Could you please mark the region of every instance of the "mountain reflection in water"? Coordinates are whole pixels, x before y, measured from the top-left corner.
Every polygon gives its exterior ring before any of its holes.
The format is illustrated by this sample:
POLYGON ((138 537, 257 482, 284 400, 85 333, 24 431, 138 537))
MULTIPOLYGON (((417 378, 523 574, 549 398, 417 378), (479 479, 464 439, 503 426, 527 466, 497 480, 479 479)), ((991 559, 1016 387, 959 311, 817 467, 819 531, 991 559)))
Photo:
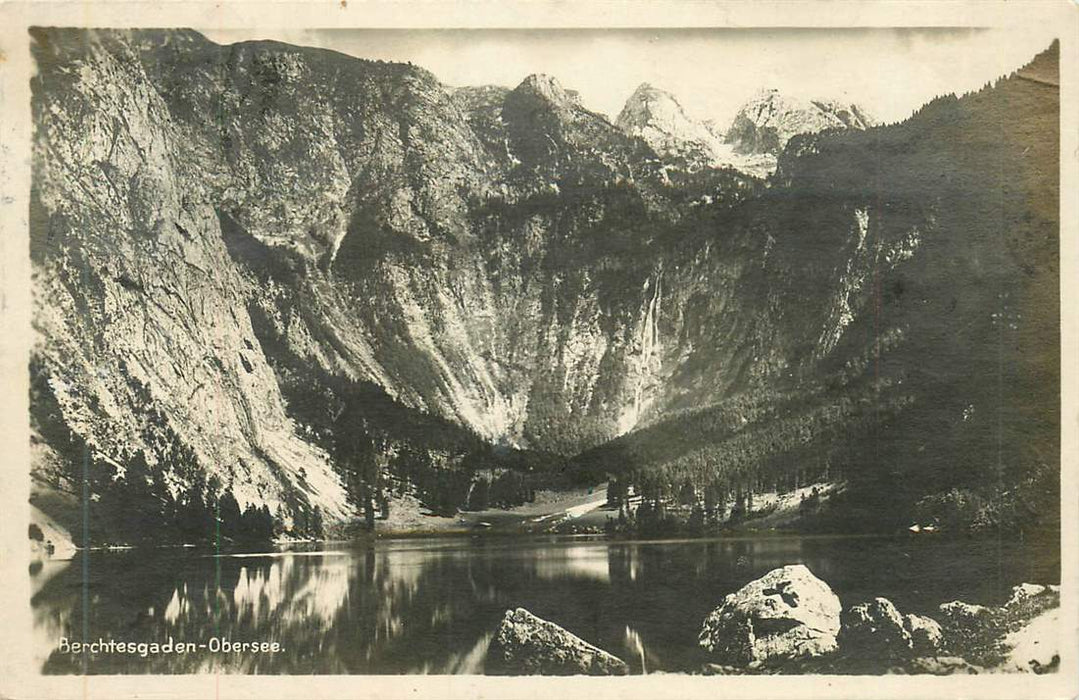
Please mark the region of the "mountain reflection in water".
POLYGON ((215 555, 193 550, 146 550, 81 554, 72 562, 50 562, 32 571, 36 650, 44 673, 192 673, 197 672, 367 674, 482 673, 488 645, 506 608, 522 607, 625 659, 634 671, 693 670, 706 660, 695 641, 701 620, 727 594, 775 567, 802 562, 834 588, 846 606, 874 596, 887 596, 904 611, 932 614, 939 603, 955 599, 988 604, 1002 603, 1011 586, 1022 581, 1058 582, 1060 556, 1052 549, 992 542, 897 539, 775 537, 771 538, 643 542, 623 542, 588 539, 423 539, 318 547, 256 555, 215 555), (106 654, 69 654, 55 650, 61 636, 73 641, 176 642, 207 643, 213 636, 236 642, 278 642, 284 648, 276 653, 106 654))

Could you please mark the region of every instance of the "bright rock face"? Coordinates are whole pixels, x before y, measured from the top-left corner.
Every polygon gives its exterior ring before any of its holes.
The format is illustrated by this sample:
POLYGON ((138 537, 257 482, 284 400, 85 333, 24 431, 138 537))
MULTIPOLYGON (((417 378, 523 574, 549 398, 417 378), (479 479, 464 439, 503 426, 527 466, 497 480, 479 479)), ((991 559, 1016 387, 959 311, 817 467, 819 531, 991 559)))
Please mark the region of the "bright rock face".
POLYGON ((843 105, 833 101, 803 100, 782 95, 776 90, 764 90, 740 109, 726 135, 726 139, 738 153, 767 153, 778 155, 794 135, 818 133, 827 129, 854 129, 863 130, 873 125, 874 121, 858 105, 843 105))
POLYGON ((542 619, 522 608, 506 611, 488 653, 488 671, 548 675, 626 675, 629 667, 620 659, 592 645, 553 623, 542 619))
POLYGON ((259 349, 247 308, 252 292, 250 282, 232 263, 209 193, 217 162, 194 162, 185 155, 185 133, 169 116, 170 109, 133 56, 96 45, 81 59, 35 81, 35 157, 33 210, 34 324, 39 339, 34 354, 48 370, 48 386, 68 428, 120 464, 138 448, 162 455, 178 437, 219 475, 242 474, 235 482, 237 498, 246 503, 279 503, 300 493, 333 517, 346 513, 345 494, 323 451, 298 436, 275 377, 259 349))
POLYGON ((625 133, 641 139, 659 155, 670 168, 692 172, 707 168, 730 168, 755 177, 766 178, 774 172, 776 165, 775 154, 742 153, 726 141, 723 134, 717 131, 710 122, 697 121, 688 116, 674 95, 644 82, 629 97, 615 123, 625 133))
POLYGON ((638 87, 628 100, 616 121, 617 126, 631 135, 640 137, 660 155, 681 157, 691 162, 695 160, 714 161, 723 149, 722 140, 703 124, 689 118, 675 97, 644 82, 638 87))
POLYGON ((829 101, 800 101, 784 97, 774 90, 763 92, 742 107, 725 133, 715 131, 710 125, 690 118, 673 94, 644 83, 630 96, 615 122, 618 127, 631 136, 639 137, 672 166, 695 170, 705 167, 730 168, 758 177, 767 177, 775 171, 778 157, 792 136, 799 134, 812 134, 828 129, 866 129, 873 123, 856 105, 843 106, 829 101))
POLYGON ((970 621, 985 617, 991 614, 990 609, 980 605, 967 603, 960 601, 954 601, 942 604, 938 607, 943 617, 949 620, 954 620, 959 622, 970 621))
POLYGON ((772 571, 726 597, 723 603, 706 618, 699 636, 700 645, 710 652, 719 663, 736 665, 757 664, 819 656, 836 650, 840 625, 841 606, 838 598, 825 583, 816 577, 803 565, 790 565, 772 571))
POLYGON ((919 655, 928 655, 938 652, 943 642, 943 632, 940 624, 931 618, 914 614, 909 614, 904 617, 904 627, 911 637, 913 651, 919 655))
MULTIPOLYGON (((587 243, 589 235, 620 236, 634 246, 681 215, 660 195, 661 174, 623 133, 579 106, 574 95, 549 76, 530 76, 516 90, 446 90, 425 71, 274 44, 247 44, 228 51, 192 33, 91 33, 88 40, 55 31, 41 40, 45 70, 36 84, 37 143, 35 257, 40 350, 66 421, 122 463, 115 445, 147 443, 131 416, 142 412, 129 385, 136 381, 205 460, 273 471, 303 469, 339 511, 340 493, 319 449, 307 445, 287 414, 269 361, 301 365, 375 384, 404 406, 449 418, 494 443, 573 451, 632 429, 688 389, 665 382, 683 359, 707 351, 706 365, 729 368, 692 392, 703 397, 735 380, 744 361, 697 341, 701 329, 685 326, 680 306, 742 263, 722 261, 665 283, 656 257, 627 261, 618 280, 604 273, 612 257, 587 243), (564 206, 536 205, 558 196, 568 183, 589 194, 564 206), (209 419, 200 437, 189 432, 196 416, 209 419), (621 198, 604 189, 636 179, 621 198)), ((252 479, 255 491, 279 488, 267 477, 252 479)))
POLYGON ((1033 598, 1051 591, 1047 586, 1039 584, 1025 583, 1013 587, 1011 594, 1007 602, 1005 603, 1005 607, 1011 607, 1033 598))

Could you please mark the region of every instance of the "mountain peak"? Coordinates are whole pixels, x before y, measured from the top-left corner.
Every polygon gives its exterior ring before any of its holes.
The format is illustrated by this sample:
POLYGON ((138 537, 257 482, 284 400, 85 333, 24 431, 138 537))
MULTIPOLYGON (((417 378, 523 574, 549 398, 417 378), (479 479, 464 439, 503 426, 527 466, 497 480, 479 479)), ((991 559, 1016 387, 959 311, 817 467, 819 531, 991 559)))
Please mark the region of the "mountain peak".
POLYGON ((673 99, 673 95, 668 92, 658 88, 647 82, 641 82, 632 94, 630 99, 637 97, 660 96, 669 97, 673 99))
POLYGON ((619 117, 619 121, 623 118, 634 119, 654 111, 660 112, 673 110, 684 115, 683 109, 673 94, 658 88, 647 82, 642 82, 634 91, 627 100, 619 117))
POLYGON ((565 89, 556 78, 547 74, 538 73, 527 76, 514 91, 520 93, 530 93, 556 105, 572 105, 577 103, 578 97, 575 91, 565 89))
POLYGON ((707 167, 731 167, 759 177, 769 174, 774 166, 774 159, 765 162, 754 156, 747 158, 735 153, 731 147, 723 142, 713 124, 696 120, 688 115, 676 97, 669 92, 645 82, 639 85, 627 100, 616 121, 616 126, 627 134, 642 139, 660 156, 674 163, 679 163, 691 170, 707 167))
POLYGON ((681 105, 672 94, 645 82, 640 84, 628 99, 616 120, 616 125, 629 134, 642 137, 659 152, 666 150, 671 140, 699 140, 705 137, 707 131, 701 124, 690 119, 685 113, 681 105))
POLYGON ((739 111, 726 135, 726 141, 740 153, 760 153, 779 154, 793 135, 804 133, 814 133, 829 129, 853 128, 863 130, 875 124, 874 120, 858 105, 846 104, 833 100, 808 100, 787 95, 774 88, 766 88, 757 92, 739 111))

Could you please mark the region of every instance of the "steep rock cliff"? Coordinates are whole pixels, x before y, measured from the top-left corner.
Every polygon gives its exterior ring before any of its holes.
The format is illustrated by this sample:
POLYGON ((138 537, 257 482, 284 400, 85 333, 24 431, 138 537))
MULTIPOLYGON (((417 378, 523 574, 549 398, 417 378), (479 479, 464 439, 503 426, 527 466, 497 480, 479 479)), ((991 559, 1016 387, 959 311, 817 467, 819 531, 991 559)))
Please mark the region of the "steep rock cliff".
MULTIPOLYGON (((101 459, 124 472, 124 464, 141 451, 149 455, 151 466, 162 463, 178 439, 207 471, 232 484, 243 502, 315 504, 337 518, 346 514, 345 494, 324 453, 297 436, 273 372, 260 351, 246 309, 250 286, 232 263, 220 232, 212 197, 186 156, 180 132, 158 92, 130 50, 93 41, 78 47, 77 59, 40 34, 36 51, 43 72, 34 82, 35 161, 31 240, 34 277, 35 357, 42 375, 36 385, 56 408, 60 434, 66 430, 86 448, 66 459, 101 459)), ((188 487, 182 474, 165 475, 174 491, 188 487)), ((39 454, 61 448, 48 440, 37 443, 39 454)))
MULTIPOLYGON (((414 481, 418 446, 441 487, 447 469, 467 475, 475 462, 520 465, 524 447, 569 455, 637 430, 608 449, 709 416, 720 423, 665 453, 659 464, 680 460, 702 438, 711 446, 752 422, 740 439, 760 445, 738 459, 745 472, 787 459, 760 435, 796 433, 801 445, 834 444, 850 432, 860 441, 915 400, 936 401, 924 391, 938 371, 953 379, 957 366, 924 362, 928 351, 952 358, 982 336, 951 345, 919 304, 949 304, 941 279, 978 279, 980 261, 956 262, 954 249, 930 241, 977 242, 995 262, 999 289, 1016 289, 1015 262, 990 234, 970 234, 971 223, 953 212, 976 182, 941 190, 881 178, 881 142, 849 136, 797 137, 783 155, 774 188, 724 169, 672 169, 652 145, 589 111, 551 76, 530 76, 515 88, 446 88, 421 69, 264 41, 219 47, 193 32, 77 32, 50 30, 36 33, 33 244, 39 472, 56 478, 75 444, 122 469, 138 450, 165 465, 175 444, 193 450, 199 468, 234 488, 241 502, 347 518, 365 490, 391 477, 414 481), (356 450, 373 460, 379 474, 353 479, 356 450), (914 391, 899 387, 917 370, 926 373, 914 391), (882 317, 894 297, 903 301, 896 316, 882 317), (790 410, 793 391, 804 395, 801 412, 790 410)), ((921 150, 897 165, 906 178, 941 164, 921 150)), ((895 143, 916 142, 930 126, 926 117, 892 133, 895 143)), ((977 120, 979 100, 1012 99, 1015 81, 960 108, 977 120)), ((1044 276, 1056 250, 1039 247, 1029 263, 1044 276)), ((731 467, 698 449, 696 468, 721 472, 731 467)), ((981 295, 969 305, 970 319, 1001 310, 981 295)), ((612 461, 586 455, 580 471, 601 475, 612 461)), ((169 468, 171 487, 182 492, 189 477, 169 468)), ((1048 149, 1033 129, 1015 142, 1048 149)), ((1042 320, 1027 338, 1040 343, 1051 330, 1042 320)), ((1024 101, 1033 117, 1046 113, 1045 101, 1024 101)), ((975 149, 969 171, 996 152, 975 149)), ((1034 190, 1048 174, 1021 171, 1034 190)), ((1054 375, 1044 368, 1037 380, 1051 386, 1054 375)))

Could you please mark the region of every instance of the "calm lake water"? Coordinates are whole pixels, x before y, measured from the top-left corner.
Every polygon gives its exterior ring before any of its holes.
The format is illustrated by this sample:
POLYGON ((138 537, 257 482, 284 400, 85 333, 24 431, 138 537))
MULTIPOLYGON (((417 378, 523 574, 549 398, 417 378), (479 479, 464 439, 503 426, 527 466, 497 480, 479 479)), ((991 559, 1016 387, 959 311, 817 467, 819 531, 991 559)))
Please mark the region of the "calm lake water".
POLYGON ((37 653, 45 673, 185 673, 214 670, 255 673, 327 674, 483 673, 486 648, 506 608, 521 606, 624 658, 636 670, 693 670, 706 660, 695 641, 702 619, 729 593, 777 566, 802 562, 836 591, 845 607, 876 596, 887 596, 903 611, 933 614, 938 604, 955 599, 999 605, 1019 581, 1058 582, 1060 553, 1054 548, 986 541, 950 541, 924 537, 882 539, 777 537, 649 542, 553 537, 535 539, 476 537, 377 541, 373 544, 328 544, 255 555, 214 556, 212 552, 184 549, 99 552, 31 568, 37 653), (174 642, 208 643, 212 638, 281 644, 277 653, 213 653, 205 649, 185 654, 70 654, 55 649, 61 636, 73 641, 174 642))

